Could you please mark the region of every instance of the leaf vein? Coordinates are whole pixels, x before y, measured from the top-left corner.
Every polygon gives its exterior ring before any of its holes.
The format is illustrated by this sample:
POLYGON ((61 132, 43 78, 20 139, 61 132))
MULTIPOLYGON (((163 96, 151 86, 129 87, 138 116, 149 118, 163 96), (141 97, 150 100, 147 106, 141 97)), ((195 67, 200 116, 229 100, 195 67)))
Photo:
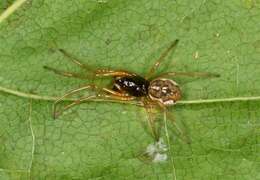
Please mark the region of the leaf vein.
MULTIPOLYGON (((205 99, 185 100, 179 101, 175 104, 180 105, 199 104, 217 103, 228 102, 250 101, 258 101, 260 100, 260 96, 254 96, 250 97, 229 97, 223 98, 209 99, 205 99)), ((50 96, 39 95, 30 93, 27 93, 3 87, 0 86, 0 92, 1 92, 13 95, 20 97, 27 98, 34 100, 53 101, 57 100, 58 97, 50 96)), ((116 100, 106 99, 107 100, 101 99, 92 99, 88 100, 91 101, 100 102, 98 101, 106 102, 110 102, 127 104, 138 105, 142 105, 142 104, 136 101, 132 102, 116 100)), ((74 101, 77 99, 70 98, 66 98, 68 99, 64 99, 64 101, 74 101)))
POLYGON ((28 0, 18 0, 16 1, 9 7, 0 15, 0 23, 1 23, 12 14, 24 3, 28 0))

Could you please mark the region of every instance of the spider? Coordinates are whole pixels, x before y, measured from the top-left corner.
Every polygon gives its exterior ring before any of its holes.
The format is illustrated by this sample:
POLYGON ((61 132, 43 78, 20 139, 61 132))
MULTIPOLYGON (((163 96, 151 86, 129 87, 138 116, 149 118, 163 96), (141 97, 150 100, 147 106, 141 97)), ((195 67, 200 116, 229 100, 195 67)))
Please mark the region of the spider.
MULTIPOLYGON (((218 77, 218 74, 197 72, 166 72, 159 75, 155 76, 156 71, 170 51, 174 49, 179 41, 177 38, 176 40, 172 42, 168 48, 162 52, 162 53, 155 63, 144 77, 132 72, 122 70, 100 69, 93 70, 68 53, 64 49, 59 49, 59 51, 70 59, 74 63, 86 70, 91 72, 94 77, 112 77, 112 86, 108 87, 99 87, 94 84, 88 84, 72 90, 59 98, 54 103, 53 117, 56 118, 64 111, 76 105, 89 101, 89 99, 107 99, 119 101, 138 101, 145 108, 148 115, 148 123, 151 128, 152 134, 157 142, 159 139, 158 131, 155 130, 154 120, 152 117, 152 109, 156 108, 166 112, 168 106, 174 105, 177 101, 181 99, 181 90, 178 84, 174 80, 170 79, 177 76, 204 77, 218 77), (80 91, 86 90, 90 89, 96 92, 96 94, 91 96, 84 96, 67 105, 59 111, 57 111, 56 106, 67 97, 72 95, 80 91)), ((83 79, 88 79, 87 77, 76 73, 69 72, 58 70, 44 65, 44 68, 60 75, 83 79)))

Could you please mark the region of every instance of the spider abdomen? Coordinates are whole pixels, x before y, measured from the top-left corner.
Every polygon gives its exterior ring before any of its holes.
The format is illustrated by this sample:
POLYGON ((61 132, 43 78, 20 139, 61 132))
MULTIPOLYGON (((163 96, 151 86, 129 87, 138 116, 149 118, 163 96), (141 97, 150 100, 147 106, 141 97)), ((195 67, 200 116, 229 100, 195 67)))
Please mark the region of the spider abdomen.
POLYGON ((147 96, 148 93, 149 81, 140 76, 127 76, 125 77, 117 77, 115 80, 114 88, 115 88, 119 90, 123 91, 132 96, 138 97, 147 96))

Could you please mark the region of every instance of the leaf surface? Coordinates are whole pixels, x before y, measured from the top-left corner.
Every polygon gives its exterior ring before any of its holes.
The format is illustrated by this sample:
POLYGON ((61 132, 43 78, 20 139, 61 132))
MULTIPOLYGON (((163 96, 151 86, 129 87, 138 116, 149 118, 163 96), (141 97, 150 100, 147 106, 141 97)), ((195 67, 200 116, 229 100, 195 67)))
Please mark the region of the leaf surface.
MULTIPOLYGON (((39 1, 28 1, 7 19, 0 24, 0 105, 0 179, 7 179, 160 179, 260 179, 259 138, 260 103, 259 99, 260 93, 260 5, 258 1, 243 0, 219 1, 208 0, 188 1, 155 0, 151 1, 144 0, 124 1, 115 0, 87 1, 37 0, 39 1), (46 101, 45 97, 57 97, 72 89, 91 82, 57 76, 43 69, 44 65, 73 72, 86 73, 54 49, 62 48, 85 63, 96 68, 123 69, 145 75, 162 51, 175 39, 181 40, 176 50, 169 55, 158 72, 173 71, 218 73, 222 77, 208 79, 180 77, 173 78, 182 88, 184 104, 180 104, 170 108, 177 121, 182 121, 185 125, 189 136, 192 140, 190 145, 175 137, 169 121, 169 149, 167 161, 160 163, 145 163, 136 156, 154 141, 151 136, 140 123, 146 118, 145 111, 139 107, 127 104, 92 102, 86 103, 69 110, 56 120, 52 119, 52 101, 46 101), (224 99, 220 102, 204 103, 205 99, 217 100, 224 99), (229 101, 229 99, 245 97, 246 101, 229 101), (198 104, 185 104, 188 100, 195 100, 198 104), (31 98, 28 94, 37 95, 38 100, 31 98), (23 91, 28 95, 22 96, 23 91)), ((0 12, 4 12, 7 5, 13 1, 6 1, 0 8, 0 12)), ((95 81, 101 85, 108 82, 95 81)), ((162 138, 166 138, 163 127, 162 138)))

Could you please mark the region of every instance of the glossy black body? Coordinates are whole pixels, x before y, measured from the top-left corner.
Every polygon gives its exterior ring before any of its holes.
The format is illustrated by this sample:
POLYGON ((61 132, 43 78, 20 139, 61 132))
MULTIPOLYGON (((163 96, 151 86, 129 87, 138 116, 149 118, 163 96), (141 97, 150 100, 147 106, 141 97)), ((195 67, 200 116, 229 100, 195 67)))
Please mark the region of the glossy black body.
POLYGON ((114 89, 122 90, 123 91, 128 93, 129 95, 137 97, 147 96, 148 92, 148 88, 150 83, 149 81, 140 76, 136 75, 137 76, 133 76, 117 77, 115 79, 115 84, 114 89))

